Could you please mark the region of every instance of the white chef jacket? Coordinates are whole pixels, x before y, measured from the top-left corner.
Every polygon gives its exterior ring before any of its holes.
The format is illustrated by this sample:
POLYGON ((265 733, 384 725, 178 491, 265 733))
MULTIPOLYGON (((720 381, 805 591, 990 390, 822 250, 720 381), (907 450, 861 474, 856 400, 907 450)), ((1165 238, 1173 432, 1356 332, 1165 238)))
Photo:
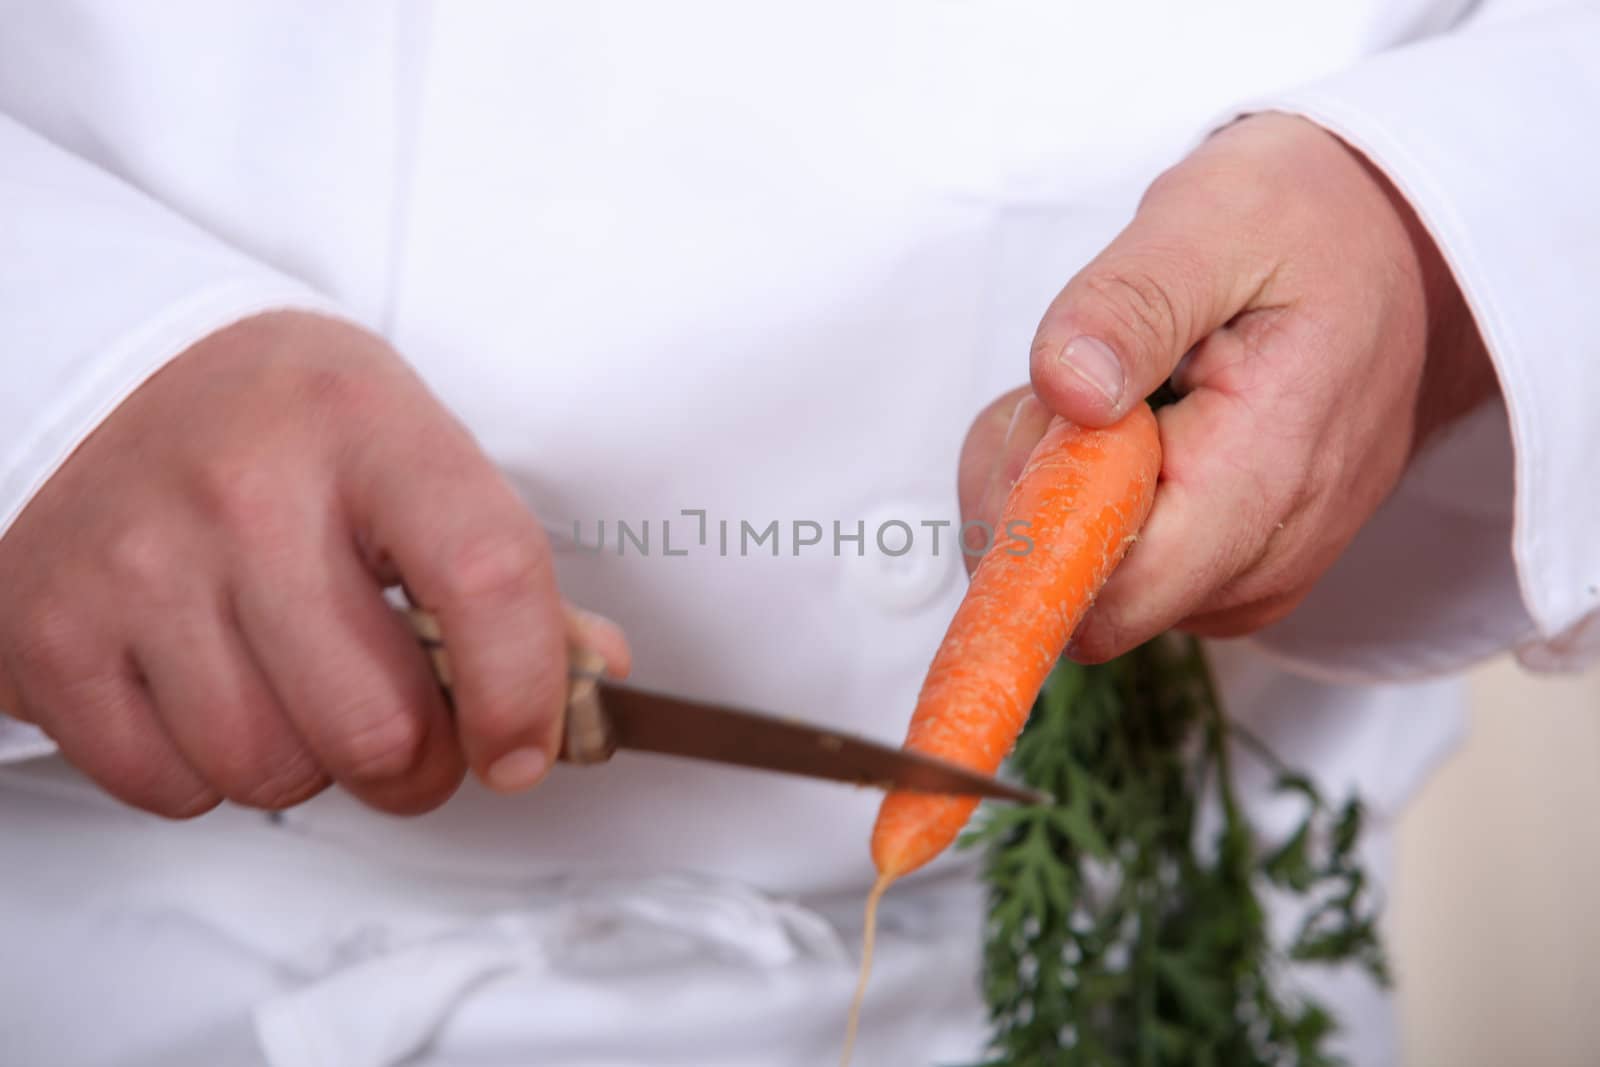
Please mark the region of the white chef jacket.
MULTIPOLYGON (((641 685, 798 715, 895 740, 963 585, 954 548, 876 540, 883 523, 955 521, 954 472, 961 436, 982 403, 1025 380, 1028 340, 1047 299, 1124 224, 1145 184, 1221 120, 1268 107, 1307 115, 1365 151, 1407 197, 1444 252, 1483 330, 1505 395, 1434 445, 1304 607, 1259 639, 1213 646, 1229 708, 1336 793, 1360 788, 1379 818, 1372 858, 1383 861, 1384 824, 1460 730, 1458 667, 1508 646, 1544 667, 1581 663, 1600 640, 1600 504, 1580 487, 1596 434, 1600 155, 1580 126, 1600 109, 1600 11, 1594 3, 1215 0, 810 3, 795 9, 733 3, 112 3, 0 3, 0 531, 117 403, 195 339, 262 309, 301 308, 342 316, 388 336, 505 471, 552 534, 563 592, 628 627, 641 685), (618 539, 617 522, 654 529, 653 553, 618 539), (796 521, 820 525, 822 546, 795 550, 796 521), (740 538, 778 522, 778 550, 740 538)), ((0 723, 0 1042, 30 1063, 509 1064, 788 1067, 834 1056, 876 800, 836 786, 625 756, 598 770, 560 769, 533 794, 507 800, 469 786, 435 814, 401 821, 330 792, 276 819, 230 808, 178 825, 117 809, 61 764, 36 730, 0 723)), ((862 1047, 862 1064, 946 1063, 975 1055, 983 1031, 976 984, 979 901, 970 857, 952 856, 895 892, 862 1047)), ((1380 996, 1344 975, 1320 984, 1344 1014, 1356 1063, 1390 1062, 1392 1033, 1380 996)), ((1254 812, 1270 828, 1288 817, 1247 766, 1254 812)))

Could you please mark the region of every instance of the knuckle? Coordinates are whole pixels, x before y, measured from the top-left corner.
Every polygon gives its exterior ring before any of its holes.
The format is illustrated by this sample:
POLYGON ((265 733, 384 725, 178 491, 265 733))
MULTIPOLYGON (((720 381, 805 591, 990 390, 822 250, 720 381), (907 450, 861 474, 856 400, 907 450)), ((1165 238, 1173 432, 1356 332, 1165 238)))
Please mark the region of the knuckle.
POLYGON ((363 335, 351 338, 334 350, 320 350, 315 358, 297 363, 286 372, 290 375, 281 391, 286 397, 296 425, 343 442, 358 439, 393 423, 397 400, 403 399, 416 383, 408 382, 404 363, 378 339, 363 335))
POLYGON ((1170 292, 1170 287, 1144 268, 1126 266, 1091 275, 1085 281, 1091 295, 1099 301, 1122 329, 1145 351, 1164 352, 1177 349, 1180 338, 1188 335, 1188 325, 1179 303, 1170 292))
POLYGON ((314 419, 329 417, 345 418, 370 412, 379 401, 384 387, 377 382, 361 360, 345 359, 322 359, 296 365, 293 369, 293 378, 288 388, 296 404, 296 410, 314 419))
POLYGON ((148 523, 132 523, 113 534, 106 548, 106 559, 111 575, 120 587, 134 591, 144 597, 155 596, 173 587, 172 578, 179 569, 180 562, 169 531, 148 523))
POLYGON ((348 776, 356 780, 384 780, 403 777, 417 765, 425 738, 425 728, 418 718, 387 704, 364 703, 346 710, 342 721, 354 724, 336 744, 332 759, 348 776))
POLYGON ((283 490, 278 480, 258 456, 218 456, 206 463, 200 475, 200 491, 205 511, 230 533, 254 540, 264 532, 273 529, 283 508, 283 490))
POLYGON ((446 572, 457 593, 464 598, 495 597, 530 592, 537 588, 539 576, 546 563, 545 548, 537 537, 517 533, 496 531, 488 534, 479 534, 458 544, 447 553, 445 559, 446 572))

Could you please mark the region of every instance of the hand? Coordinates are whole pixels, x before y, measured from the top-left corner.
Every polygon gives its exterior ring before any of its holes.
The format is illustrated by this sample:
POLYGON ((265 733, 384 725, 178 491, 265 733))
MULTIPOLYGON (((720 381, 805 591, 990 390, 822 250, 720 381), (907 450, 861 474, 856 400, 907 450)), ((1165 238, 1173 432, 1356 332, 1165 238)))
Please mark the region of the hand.
POLYGON ((286 808, 337 782, 374 807, 404 814, 442 804, 470 767, 492 787, 520 790, 540 778, 560 744, 568 640, 588 641, 620 674, 627 668, 627 645, 614 625, 563 609, 543 531, 471 439, 383 341, 352 326, 308 314, 278 313, 247 320, 206 339, 172 362, 118 407, 38 493, 0 542, 0 708, 42 728, 78 768, 124 802, 174 818, 202 813, 224 798, 264 809, 286 808), (399 580, 440 619, 456 672, 453 720, 416 640, 382 597, 382 588, 399 580))
POLYGON ((991 522, 1052 413, 1089 425, 1107 425, 1173 377, 1181 400, 1159 412, 1164 460, 1157 500, 1143 533, 1077 632, 1068 654, 1087 663, 1108 659, 1175 625, 1204 636, 1243 636, 1283 617, 1304 597, 1396 485, 1412 454, 1435 430, 1494 394, 1494 374, 1471 317, 1439 253, 1404 201, 1367 162, 1319 127, 1289 116, 1264 113, 1225 128, 1150 186, 1132 223, 1066 286, 1045 314, 1032 348, 1031 387, 1005 395, 979 416, 964 447, 960 481, 963 514, 991 522))

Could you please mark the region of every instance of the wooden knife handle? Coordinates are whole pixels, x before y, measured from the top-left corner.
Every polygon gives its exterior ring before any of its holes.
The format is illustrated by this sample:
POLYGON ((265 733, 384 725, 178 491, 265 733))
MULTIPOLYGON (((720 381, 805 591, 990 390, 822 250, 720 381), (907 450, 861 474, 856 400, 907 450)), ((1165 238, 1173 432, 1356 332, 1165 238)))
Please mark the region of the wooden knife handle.
MULTIPOLYGON (((607 761, 616 751, 615 739, 601 701, 600 681, 604 673, 604 660, 595 650, 575 645, 569 651, 569 678, 562 746, 559 759, 579 766, 607 761)), ((424 609, 406 608, 403 612, 413 632, 428 653, 433 670, 448 699, 453 685, 453 675, 443 633, 436 617, 424 609)))

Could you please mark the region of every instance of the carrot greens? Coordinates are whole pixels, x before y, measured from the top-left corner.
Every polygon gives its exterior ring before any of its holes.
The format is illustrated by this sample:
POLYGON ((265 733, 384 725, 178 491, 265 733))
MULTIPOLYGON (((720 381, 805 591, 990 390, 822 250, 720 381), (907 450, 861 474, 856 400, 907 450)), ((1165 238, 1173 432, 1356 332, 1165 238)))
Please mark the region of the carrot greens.
POLYGON ((1357 965, 1386 985, 1388 971, 1378 934, 1374 893, 1356 856, 1363 814, 1358 799, 1330 805, 1310 779, 1283 766, 1260 742, 1226 720, 1197 641, 1169 634, 1101 667, 1062 662, 1048 679, 1010 762, 1020 779, 1059 798, 1051 808, 997 807, 987 812, 963 844, 985 848, 990 900, 983 983, 994 1031, 988 1067, 1208 1067, 1336 1064, 1328 1045, 1338 1023, 1326 1007, 1289 989, 1282 975, 1289 961, 1357 965), (1266 759, 1280 790, 1301 800, 1304 815, 1287 839, 1264 846, 1235 799, 1233 758, 1266 759), (1263 901, 1268 892, 1300 899, 1307 915, 1286 945, 1274 942, 1263 901), (1220 812, 1220 831, 1202 836, 1199 816, 1208 797, 1220 812))

